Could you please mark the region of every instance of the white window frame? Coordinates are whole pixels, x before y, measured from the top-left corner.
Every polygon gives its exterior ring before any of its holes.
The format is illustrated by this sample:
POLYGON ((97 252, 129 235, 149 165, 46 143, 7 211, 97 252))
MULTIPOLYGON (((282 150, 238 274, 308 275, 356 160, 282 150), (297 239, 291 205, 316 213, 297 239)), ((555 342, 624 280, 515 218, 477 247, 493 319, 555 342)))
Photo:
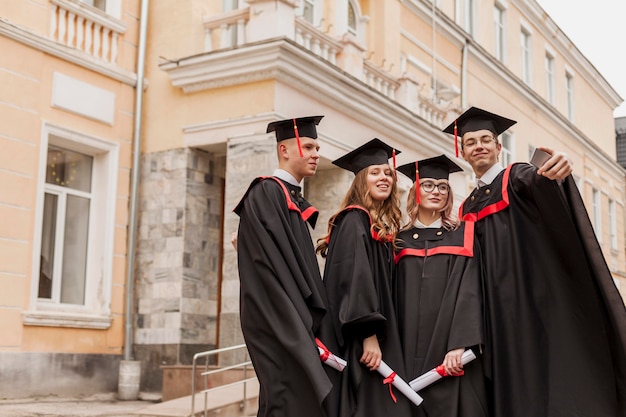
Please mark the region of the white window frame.
POLYGON ((512 133, 507 131, 500 134, 500 141, 502 145, 501 150, 500 159, 500 163, 505 167, 509 165, 514 162, 515 158, 514 151, 514 137, 512 133))
POLYGON ((323 0, 299 0, 298 5, 295 10, 296 15, 306 21, 310 24, 323 30, 325 29, 318 26, 322 25, 323 9, 323 0), (305 19, 304 15, 305 5, 306 3, 312 7, 312 13, 311 20, 305 19))
POLYGON ((546 49, 545 60, 546 82, 546 99, 550 104, 555 105, 555 58, 554 54, 546 49))
POLYGON ((602 243, 602 230, 601 195, 601 191, 593 186, 592 191, 592 205, 593 227, 595 232, 599 243, 602 243))
POLYGON ((532 31, 526 25, 522 24, 521 26, 520 35, 521 59, 521 74, 523 82, 527 84, 528 86, 532 86, 532 31))
POLYGON ((569 121, 574 122, 575 113, 574 102, 574 93, 575 95, 574 86, 574 77, 573 73, 566 69, 565 79, 566 99, 567 112, 566 114, 569 121))
POLYGON ((495 58, 501 62, 505 62, 506 38, 506 9, 500 2, 496 2, 494 6, 494 54, 495 58))
POLYGON ((119 147, 117 143, 87 135, 70 129, 46 123, 43 127, 40 149, 35 231, 33 239, 32 280, 30 300, 30 310, 23 312, 23 320, 26 325, 103 329, 110 328, 112 321, 110 306, 112 285, 114 240, 116 231, 115 218, 117 202, 117 185, 119 153, 119 147), (93 194, 90 207, 85 300, 83 305, 57 303, 50 300, 38 298, 41 242, 43 218, 44 195, 47 189, 46 180, 47 154, 49 145, 55 146, 93 156, 92 181, 93 194))
POLYGON ((615 200, 609 198, 609 219, 610 235, 611 249, 615 251, 618 250, 618 243, 617 224, 617 220, 616 205, 615 200))
POLYGON ((463 26, 466 31, 473 37, 475 36, 476 8, 476 4, 475 0, 463 0, 463 26))
POLYGON ((104 9, 94 6, 90 5, 86 0, 78 0, 80 1, 88 6, 96 9, 101 10, 107 14, 118 19, 121 19, 121 12, 122 0, 105 0, 105 5, 104 9))

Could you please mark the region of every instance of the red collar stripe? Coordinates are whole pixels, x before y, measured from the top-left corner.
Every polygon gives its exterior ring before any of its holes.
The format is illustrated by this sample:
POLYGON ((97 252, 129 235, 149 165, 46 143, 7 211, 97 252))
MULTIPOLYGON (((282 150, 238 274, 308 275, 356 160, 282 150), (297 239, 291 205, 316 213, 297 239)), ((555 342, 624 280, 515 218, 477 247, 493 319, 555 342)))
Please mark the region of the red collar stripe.
POLYGON ((302 212, 299 208, 291 199, 289 192, 284 184, 278 179, 274 177, 270 176, 266 176, 264 177, 260 177, 260 180, 271 179, 277 182, 282 188, 286 198, 286 202, 289 210, 298 212, 301 216, 304 221, 307 221, 310 217, 310 216, 319 211, 315 207, 311 206, 306 209, 302 212))
POLYGON ((505 209, 509 206, 508 185, 508 181, 512 165, 509 165, 505 171, 502 181, 502 199, 492 204, 485 207, 477 213, 468 213, 463 216, 463 209, 464 201, 459 208, 459 216, 462 220, 474 222, 496 213, 505 209))
POLYGON ((474 222, 469 221, 465 223, 463 246, 440 246, 429 249, 419 249, 409 248, 403 249, 397 253, 394 259, 395 263, 398 263, 400 259, 406 256, 426 257, 441 254, 458 255, 460 256, 473 257, 474 253, 473 251, 474 247, 474 222))

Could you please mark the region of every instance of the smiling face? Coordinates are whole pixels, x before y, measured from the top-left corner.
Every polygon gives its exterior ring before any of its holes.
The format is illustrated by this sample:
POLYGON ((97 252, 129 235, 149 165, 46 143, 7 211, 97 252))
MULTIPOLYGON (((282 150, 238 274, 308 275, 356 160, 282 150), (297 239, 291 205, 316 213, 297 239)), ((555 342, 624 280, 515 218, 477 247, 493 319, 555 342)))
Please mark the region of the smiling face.
POLYGON ((281 141, 278 146, 279 158, 279 167, 290 173, 299 182, 305 177, 313 176, 316 172, 319 160, 319 145, 317 140, 309 137, 300 137, 302 153, 301 157, 296 138, 281 141))
POLYGON ((366 178, 368 192, 372 200, 380 202, 385 201, 391 195, 394 182, 394 176, 392 171, 388 164, 383 164, 381 165, 372 165, 366 168, 367 170, 367 180, 366 178))
POLYGON ((502 145, 496 139, 490 130, 481 130, 465 133, 462 138, 462 147, 461 154, 466 161, 471 165, 477 177, 481 177, 487 170, 497 163, 502 145))
POLYGON ((441 179, 424 178, 420 180, 420 185, 419 189, 420 195, 420 202, 419 207, 421 211, 440 213, 445 207, 447 202, 450 188, 447 180, 441 179))

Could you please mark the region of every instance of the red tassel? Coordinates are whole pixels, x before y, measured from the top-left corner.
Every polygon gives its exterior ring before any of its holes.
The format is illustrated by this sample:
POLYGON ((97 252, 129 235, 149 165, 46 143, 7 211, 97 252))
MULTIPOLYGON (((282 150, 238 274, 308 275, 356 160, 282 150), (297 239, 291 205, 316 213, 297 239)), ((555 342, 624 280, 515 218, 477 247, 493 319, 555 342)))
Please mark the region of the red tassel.
POLYGON ((458 159, 459 156, 458 143, 457 126, 457 122, 455 119, 454 124, 454 131, 455 149, 455 154, 458 159))
POLYGON ((418 161, 416 161, 415 164, 416 175, 415 188, 415 197, 416 205, 419 206, 421 199, 421 189, 419 181, 419 176, 418 161))
POLYGON ((394 147, 392 150, 392 158, 394 173, 396 170, 396 152, 394 147))
POLYGON ((300 138, 297 125, 296 123, 296 119, 294 117, 293 121, 294 125, 294 131, 297 141, 298 148, 300 157, 303 157, 303 151, 302 151, 300 138))

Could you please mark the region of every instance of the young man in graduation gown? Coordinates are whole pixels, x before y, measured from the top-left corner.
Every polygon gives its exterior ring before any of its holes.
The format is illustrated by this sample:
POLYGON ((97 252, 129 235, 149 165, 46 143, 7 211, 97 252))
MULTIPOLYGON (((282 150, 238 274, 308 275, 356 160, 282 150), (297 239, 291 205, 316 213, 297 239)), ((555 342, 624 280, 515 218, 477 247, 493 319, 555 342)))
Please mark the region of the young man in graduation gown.
POLYGON ((319 158, 316 126, 323 116, 314 116, 269 123, 267 133, 275 130, 279 165, 273 176, 256 178, 234 210, 240 217, 237 241, 238 262, 240 281, 240 313, 242 330, 260 385, 258 417, 325 417, 322 405, 332 386, 321 361, 315 341, 315 335, 326 315, 326 298, 309 229, 315 226, 318 213, 302 196, 299 184, 304 177, 315 175, 319 158))
POLYGON ((460 207, 460 218, 476 222, 476 235, 482 250, 487 334, 484 356, 493 415, 497 417, 559 416, 593 417, 622 417, 626 415, 626 310, 602 254, 578 190, 571 176, 571 166, 563 154, 554 154, 538 169, 528 163, 517 163, 504 168, 498 162, 501 146, 497 136, 517 122, 474 107, 466 111, 443 131, 452 134, 458 133, 463 157, 473 168, 478 185, 460 207))
POLYGON ((487 417, 488 412, 483 369, 480 355, 484 339, 482 291, 480 269, 480 250, 475 241, 473 222, 460 222, 453 213, 453 193, 448 180, 450 173, 463 171, 458 165, 444 155, 401 165, 398 169, 415 183, 410 189, 407 204, 408 223, 399 234, 395 259, 396 266, 394 296, 398 313, 398 322, 407 374, 410 380, 440 366, 449 375, 418 392, 425 399, 421 406, 412 408, 414 417, 487 417), (478 358, 463 367, 461 358, 466 349, 472 349, 478 358))

